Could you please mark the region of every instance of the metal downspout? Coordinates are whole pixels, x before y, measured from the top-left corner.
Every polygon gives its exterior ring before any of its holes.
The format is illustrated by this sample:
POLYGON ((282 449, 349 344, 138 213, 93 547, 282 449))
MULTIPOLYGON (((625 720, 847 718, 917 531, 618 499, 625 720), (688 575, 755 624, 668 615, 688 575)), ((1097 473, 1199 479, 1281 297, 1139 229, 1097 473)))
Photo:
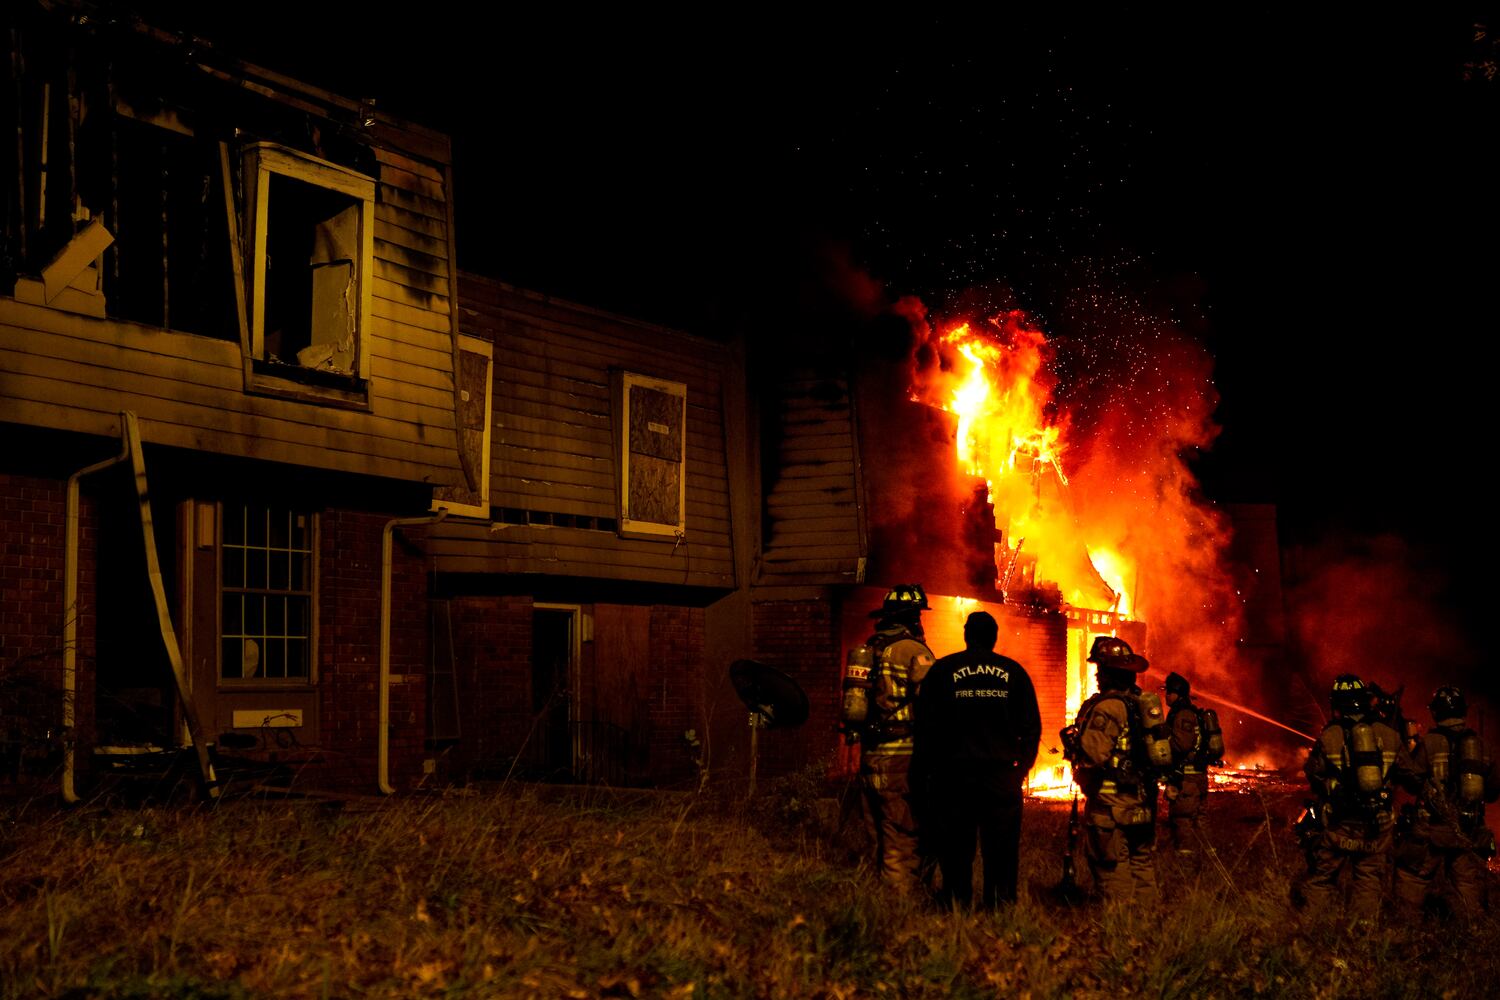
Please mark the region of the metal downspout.
POLYGON ((396 528, 436 524, 445 519, 448 513, 447 508, 441 508, 436 515, 392 519, 384 526, 382 534, 380 626, 379 647, 377 745, 377 786, 381 794, 390 795, 395 791, 389 782, 389 689, 390 667, 390 616, 393 533, 396 528))
POLYGON ((77 600, 78 542, 80 515, 80 478, 129 460, 131 453, 126 420, 122 413, 121 422, 122 449, 120 454, 76 471, 67 479, 65 496, 63 666, 63 717, 64 765, 62 777, 62 798, 70 805, 79 801, 75 788, 75 712, 78 606, 77 600))

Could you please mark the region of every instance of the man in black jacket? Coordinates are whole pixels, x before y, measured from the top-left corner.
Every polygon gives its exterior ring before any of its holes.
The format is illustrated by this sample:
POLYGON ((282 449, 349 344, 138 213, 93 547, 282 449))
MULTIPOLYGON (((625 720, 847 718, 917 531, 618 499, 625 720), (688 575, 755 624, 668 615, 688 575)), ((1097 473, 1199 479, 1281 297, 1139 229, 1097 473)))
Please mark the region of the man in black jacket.
POLYGON ((1022 665, 994 651, 999 629, 992 615, 981 611, 969 615, 964 630, 966 650, 938 659, 928 674, 919 698, 916 741, 917 766, 930 777, 941 828, 939 839, 944 903, 967 906, 971 904, 976 830, 983 859, 983 904, 990 908, 1016 900, 1023 783, 1037 756, 1041 725, 1034 687, 1022 665))

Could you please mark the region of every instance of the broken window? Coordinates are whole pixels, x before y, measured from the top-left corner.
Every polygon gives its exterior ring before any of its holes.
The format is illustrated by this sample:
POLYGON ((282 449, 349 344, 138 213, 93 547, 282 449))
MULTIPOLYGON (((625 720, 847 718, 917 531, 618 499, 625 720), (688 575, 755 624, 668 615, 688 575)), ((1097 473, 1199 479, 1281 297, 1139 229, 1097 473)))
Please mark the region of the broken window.
POLYGON ((96 197, 115 243, 104 254, 103 284, 109 314, 126 320, 230 340, 238 338, 224 186, 219 143, 196 136, 177 119, 157 115, 152 123, 135 118, 139 113, 120 102, 116 105, 110 154, 115 165, 107 197, 96 197))
POLYGON ((369 368, 367 337, 373 245, 374 180, 347 169, 282 147, 261 143, 245 150, 245 174, 250 328, 252 385, 267 389, 275 379, 362 393, 369 368))
POLYGON ((314 515, 305 511, 261 504, 224 503, 221 520, 221 559, 220 678, 226 681, 257 680, 309 681, 312 677, 314 515))

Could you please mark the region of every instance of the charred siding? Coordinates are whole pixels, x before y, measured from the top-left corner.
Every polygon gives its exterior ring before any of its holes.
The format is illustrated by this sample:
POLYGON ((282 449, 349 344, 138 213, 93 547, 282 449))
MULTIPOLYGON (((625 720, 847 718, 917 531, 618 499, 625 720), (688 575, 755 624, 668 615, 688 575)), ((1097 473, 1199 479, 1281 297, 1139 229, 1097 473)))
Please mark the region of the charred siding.
MULTIPOLYGON (((372 273, 360 276, 371 294, 366 336, 369 382, 329 401, 296 391, 260 394, 247 387, 249 361, 235 331, 203 336, 175 312, 152 321, 122 308, 139 283, 118 277, 120 239, 46 306, 30 289, 52 253, 87 227, 69 216, 73 203, 54 204, 42 229, 37 206, 19 200, 4 214, 7 238, 16 246, 31 237, 14 298, 0 295, 0 422, 118 438, 120 410, 136 411, 145 440, 187 449, 447 486, 463 481, 455 446, 453 369, 455 350, 447 140, 425 130, 373 115, 358 132, 346 125, 358 105, 257 68, 206 53, 202 64, 171 60, 171 41, 139 27, 127 44, 96 39, 59 13, 17 22, 37 57, 16 85, 25 95, 77 73, 92 81, 86 119, 67 102, 53 100, 53 130, 78 130, 78 147, 53 145, 48 175, 97 179, 78 186, 78 218, 126 232, 119 198, 108 194, 120 171, 102 138, 128 118, 130 129, 151 129, 101 82, 103 69, 152 82, 181 114, 174 121, 218 150, 220 136, 229 136, 230 174, 238 176, 240 142, 254 144, 271 136, 321 134, 338 147, 328 160, 375 181, 372 273), (139 67, 154 63, 172 68, 154 76, 139 67)), ((230 282, 233 240, 217 229, 204 240, 204 274, 230 282)), ((244 246, 250 211, 237 194, 233 213, 244 246)), ((13 125, 30 139, 42 114, 28 110, 13 125)), ((226 226, 223 187, 204 210, 226 226)), ((22 142, 29 176, 40 171, 37 151, 22 142)), ((304 143, 296 151, 310 158, 325 153, 304 143)), ((198 175, 184 176, 177 183, 192 188, 198 175)))
POLYGON ((769 465, 764 515, 765 541, 756 583, 764 585, 859 583, 865 547, 855 414, 847 380, 808 377, 784 381, 772 412, 775 434, 767 434, 763 445, 769 465))

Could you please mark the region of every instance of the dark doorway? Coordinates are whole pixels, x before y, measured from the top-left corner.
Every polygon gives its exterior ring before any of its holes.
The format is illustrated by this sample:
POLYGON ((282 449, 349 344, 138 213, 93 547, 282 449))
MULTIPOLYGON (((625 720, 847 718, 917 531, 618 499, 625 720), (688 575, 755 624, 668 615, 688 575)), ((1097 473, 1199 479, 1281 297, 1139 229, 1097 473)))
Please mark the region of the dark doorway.
POLYGON ((536 608, 533 612, 531 675, 532 707, 534 723, 527 760, 539 779, 551 781, 572 780, 574 768, 573 726, 574 680, 577 644, 575 631, 577 614, 574 609, 536 608))
MULTIPOLYGON (((101 745, 139 745, 175 746, 172 672, 163 641, 147 570, 138 500, 129 480, 129 466, 122 466, 97 477, 95 498, 98 512, 98 560, 95 577, 97 617, 96 679, 97 742, 101 745)), ((177 587, 170 503, 152 505, 167 512, 166 523, 156 522, 157 555, 170 605, 177 587)))

